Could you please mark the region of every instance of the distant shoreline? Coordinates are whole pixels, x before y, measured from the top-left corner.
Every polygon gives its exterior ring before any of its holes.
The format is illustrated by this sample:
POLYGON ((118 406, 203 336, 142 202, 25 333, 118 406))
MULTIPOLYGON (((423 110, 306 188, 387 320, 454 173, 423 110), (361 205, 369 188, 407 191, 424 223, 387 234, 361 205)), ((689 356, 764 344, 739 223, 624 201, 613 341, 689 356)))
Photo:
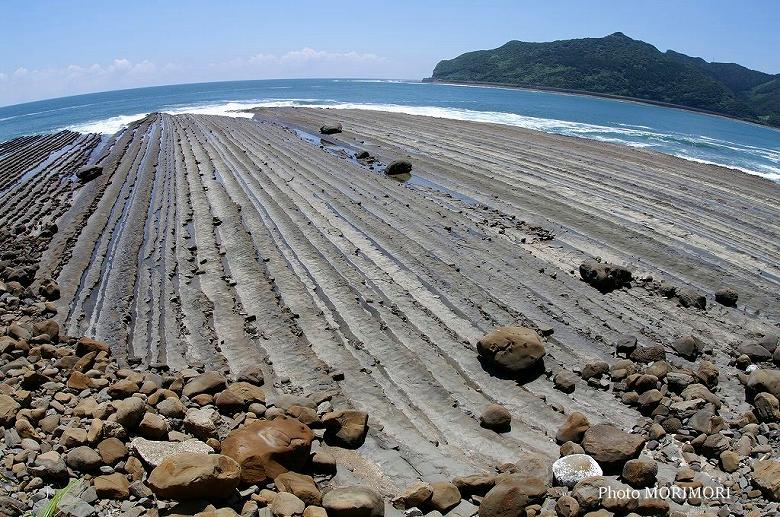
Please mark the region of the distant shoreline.
POLYGON ((719 112, 671 103, 640 98, 580 90, 538 86, 521 86, 509 83, 487 82, 474 81, 440 80, 432 78, 422 78, 422 83, 477 86, 516 89, 520 90, 559 93, 633 102, 640 104, 651 105, 716 116, 746 123, 779 131, 779 127, 758 121, 730 115, 719 112))

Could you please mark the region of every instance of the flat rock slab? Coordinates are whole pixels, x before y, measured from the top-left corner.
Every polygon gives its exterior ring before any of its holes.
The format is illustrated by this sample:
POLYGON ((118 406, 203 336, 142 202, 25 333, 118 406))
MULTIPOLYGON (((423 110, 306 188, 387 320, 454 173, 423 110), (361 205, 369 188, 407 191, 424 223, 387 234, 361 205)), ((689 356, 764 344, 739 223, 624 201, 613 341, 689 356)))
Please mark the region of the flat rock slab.
POLYGON ((155 467, 159 466, 167 457, 183 452, 200 453, 209 454, 214 452, 210 446, 199 440, 193 439, 182 442, 154 441, 143 438, 137 437, 130 442, 129 447, 143 462, 150 466, 155 467))

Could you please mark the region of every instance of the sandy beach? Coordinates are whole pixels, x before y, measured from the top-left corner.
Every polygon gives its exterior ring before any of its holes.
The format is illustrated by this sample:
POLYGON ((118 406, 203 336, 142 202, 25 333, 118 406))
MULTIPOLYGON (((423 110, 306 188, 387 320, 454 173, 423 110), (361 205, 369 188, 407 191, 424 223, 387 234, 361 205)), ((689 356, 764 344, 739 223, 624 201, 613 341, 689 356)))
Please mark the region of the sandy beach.
MULTIPOLYGON (((371 111, 271 108, 256 110, 256 120, 202 115, 149 115, 99 148, 99 137, 65 132, 0 147, 3 226, 28 223, 31 230, 57 220, 57 231, 30 257, 40 264, 37 278, 54 277, 61 288, 57 320, 68 335, 87 335, 106 342, 122 363, 165 364, 176 370, 195 364, 235 372, 260 364, 270 394, 332 391, 334 403, 370 413, 370 434, 360 450, 338 449, 339 480, 363 483, 390 497, 416 478, 435 479, 482 472, 530 450, 557 459, 556 431, 573 409, 592 421, 632 427, 640 415, 609 392, 583 381, 571 395, 556 390, 546 374, 524 384, 489 374, 477 360, 476 341, 497 326, 524 325, 544 336, 549 376, 562 369, 577 372, 588 362, 613 360, 614 343, 622 334, 636 335, 641 345, 670 347, 680 336, 695 335, 712 351, 716 366, 727 371, 732 347, 778 332, 780 312, 780 185, 758 177, 639 149, 497 125, 371 111), (293 128, 317 135, 320 125, 340 121, 344 132, 326 137, 325 145, 366 151, 382 163, 404 158, 412 163, 414 180, 402 183, 300 137, 293 128), (55 171, 20 179, 15 172, 55 147, 57 167, 96 152, 104 173, 75 191, 55 171), (633 270, 633 286, 603 294, 580 279, 579 264, 595 257, 633 270), (480 426, 479 415, 487 404, 500 403, 516 416, 510 433, 497 434, 480 426), (708 298, 706 310, 685 306, 662 294, 666 285, 695 290, 708 298), (714 303, 714 293, 727 286, 740 294, 737 309, 714 303)), ((730 417, 750 409, 737 376, 720 375, 720 393, 730 417)))

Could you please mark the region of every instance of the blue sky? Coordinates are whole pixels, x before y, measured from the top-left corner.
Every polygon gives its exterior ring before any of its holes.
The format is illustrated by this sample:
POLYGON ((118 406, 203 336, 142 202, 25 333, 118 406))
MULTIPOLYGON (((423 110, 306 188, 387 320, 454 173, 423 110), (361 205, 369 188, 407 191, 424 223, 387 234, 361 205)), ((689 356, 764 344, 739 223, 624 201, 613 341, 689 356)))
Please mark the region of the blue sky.
POLYGON ((512 39, 540 41, 578 37, 596 37, 620 31, 665 50, 670 48, 709 60, 733 62, 772 73, 780 73, 780 4, 776 1, 677 0, 673 1, 458 1, 308 1, 165 1, 135 0, 131 2, 0 0, 0 105, 80 93, 150 85, 219 80, 305 77, 346 77, 421 78, 429 75, 437 61, 474 49, 494 48, 512 39))

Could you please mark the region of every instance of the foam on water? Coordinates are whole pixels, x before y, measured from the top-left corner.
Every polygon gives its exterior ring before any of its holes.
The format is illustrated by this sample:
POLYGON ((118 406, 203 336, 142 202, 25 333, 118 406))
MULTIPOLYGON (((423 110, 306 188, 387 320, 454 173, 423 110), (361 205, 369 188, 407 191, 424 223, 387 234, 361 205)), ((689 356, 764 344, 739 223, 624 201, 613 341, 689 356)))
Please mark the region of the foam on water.
MULTIPOLYGON (((691 161, 724 166, 764 177, 773 181, 780 181, 780 149, 761 148, 708 137, 677 132, 661 132, 644 125, 617 124, 612 126, 530 116, 507 112, 471 110, 463 108, 377 103, 341 102, 330 99, 304 98, 268 98, 252 100, 215 102, 205 104, 183 105, 172 105, 158 111, 172 114, 182 114, 186 113, 251 118, 252 114, 245 111, 250 108, 263 107, 300 107, 371 110, 450 119, 509 125, 550 133, 585 138, 663 152, 691 161), (771 164, 750 160, 757 155, 771 164), (727 157, 735 153, 741 157, 739 162, 727 157)), ((147 113, 137 113, 112 117, 66 127, 74 131, 113 134, 147 113)))

